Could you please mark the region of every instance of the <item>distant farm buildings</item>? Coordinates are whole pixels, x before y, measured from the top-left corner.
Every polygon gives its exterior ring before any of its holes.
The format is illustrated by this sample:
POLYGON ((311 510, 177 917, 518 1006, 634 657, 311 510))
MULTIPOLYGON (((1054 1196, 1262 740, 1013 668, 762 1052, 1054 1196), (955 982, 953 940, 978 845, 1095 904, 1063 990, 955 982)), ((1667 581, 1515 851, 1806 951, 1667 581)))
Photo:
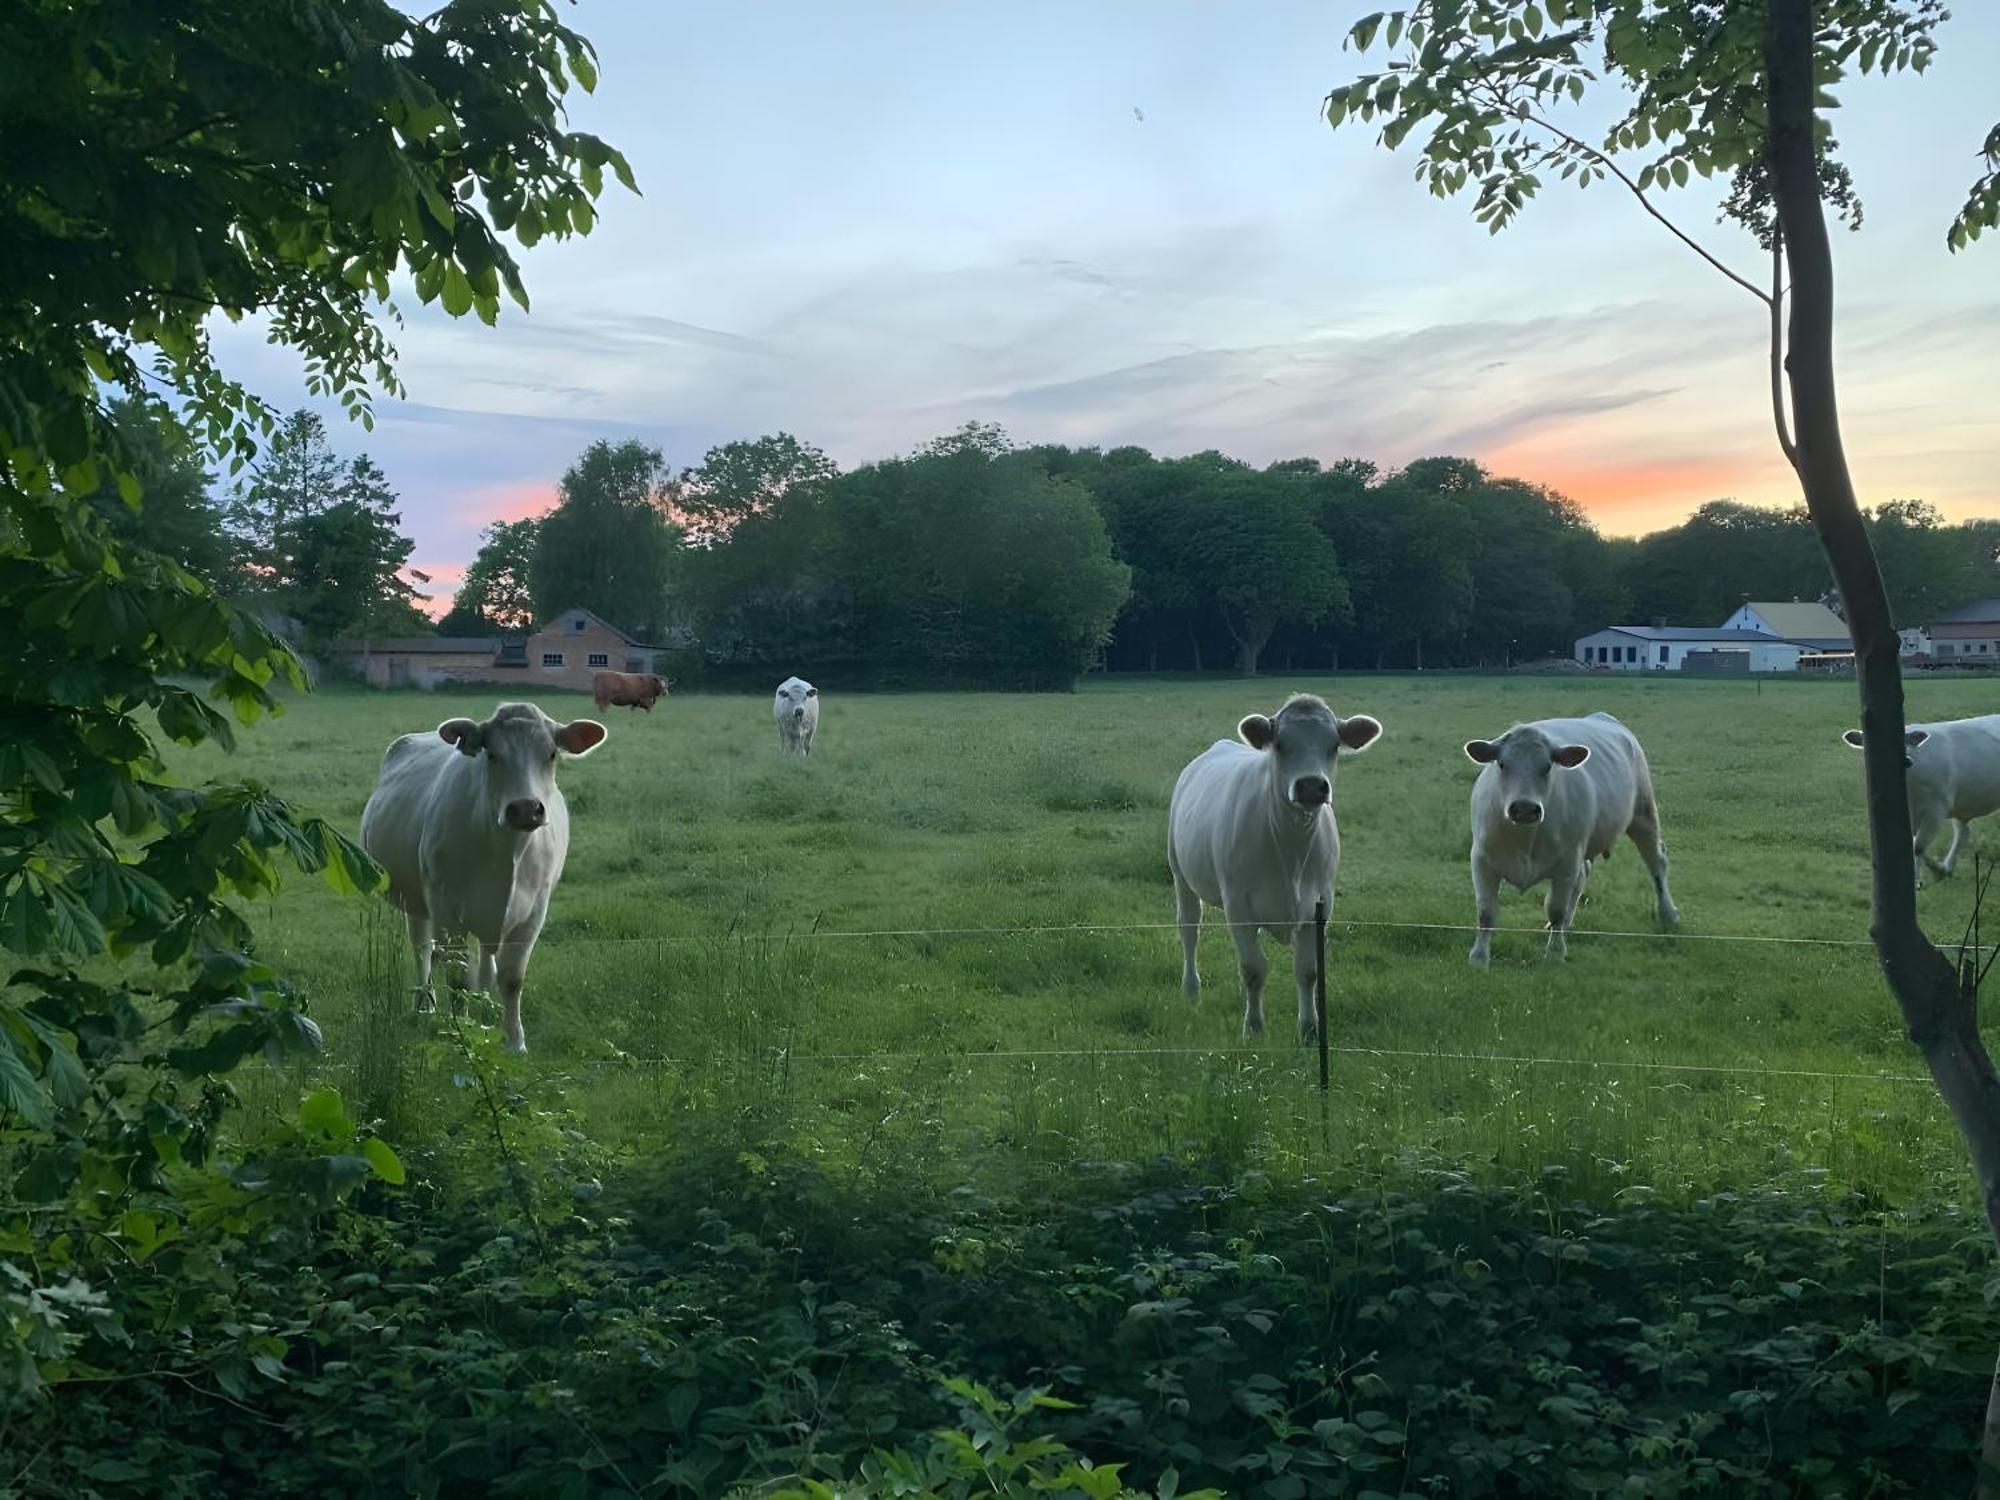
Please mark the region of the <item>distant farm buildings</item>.
POLYGON ((595 671, 656 672, 663 648, 638 641, 587 610, 572 607, 524 637, 429 637, 389 638, 346 643, 341 652, 356 675, 373 687, 436 687, 475 683, 588 691, 595 671))
POLYGON ((1926 651, 1935 666, 1987 665, 2000 667, 2000 599, 1984 599, 1939 616, 1924 630, 1926 651))
POLYGON ((1844 623, 1827 605, 1797 602, 1746 602, 1716 628, 1629 625, 1606 627, 1576 641, 1577 662, 1598 670, 1630 672, 1755 673, 1799 671, 1802 656, 1821 666, 1827 659, 1851 655, 1851 639, 1844 623))

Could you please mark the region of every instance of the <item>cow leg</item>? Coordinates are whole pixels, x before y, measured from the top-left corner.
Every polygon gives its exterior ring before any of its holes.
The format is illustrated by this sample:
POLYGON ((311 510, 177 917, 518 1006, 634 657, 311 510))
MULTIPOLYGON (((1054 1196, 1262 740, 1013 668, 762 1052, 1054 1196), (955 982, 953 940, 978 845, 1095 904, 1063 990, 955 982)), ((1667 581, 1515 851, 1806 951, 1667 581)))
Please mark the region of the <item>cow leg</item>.
POLYGON ((1240 919, 1225 905, 1225 916, 1239 958, 1239 969, 1245 993, 1245 1006, 1243 1028, 1246 1035, 1262 1035, 1264 1024, 1262 997, 1269 962, 1260 948, 1257 925, 1240 919))
POLYGON ((1549 895, 1545 907, 1549 933, 1544 957, 1560 960, 1567 960, 1566 934, 1573 920, 1575 909, 1585 878, 1584 863, 1580 858, 1575 866, 1551 878, 1549 895))
POLYGON ((1672 926, 1679 922, 1679 913, 1670 893, 1668 881, 1669 864, 1656 809, 1649 805, 1637 811, 1627 832, 1654 880, 1657 902, 1657 920, 1661 925, 1672 926))
POLYGON ((1490 962, 1490 943, 1492 931, 1497 922, 1500 878, 1497 872, 1479 858, 1475 851, 1471 864, 1472 879, 1475 894, 1477 931, 1473 945, 1468 955, 1468 961, 1473 967, 1486 968, 1490 962))
POLYGON ((1938 869, 1941 876, 1949 873, 1929 858, 1927 852, 1948 819, 1944 807, 1932 802, 1917 810, 1913 830, 1913 849, 1915 860, 1916 885, 1920 890, 1926 884, 1925 869, 1928 863, 1938 869))
POLYGON ((435 1011, 435 999, 431 989, 434 942, 434 925, 427 913, 421 914, 412 908, 407 914, 408 931, 413 953, 415 972, 413 991, 417 1013, 429 1013, 435 1011))
POLYGON ((1934 867, 1941 878, 1948 878, 1953 874, 1958 856, 1970 833, 1969 826, 1965 820, 1951 818, 1952 837, 1944 858, 1934 863, 1934 867))
POLYGON ((1197 952, 1202 916, 1202 903, 1198 894, 1174 871, 1173 876, 1176 906, 1176 917, 1184 960, 1182 984, 1183 993, 1191 1002, 1198 998, 1201 986, 1197 963, 1197 952))
POLYGON ((1319 968, 1315 925, 1310 921, 1301 921, 1293 929, 1293 948, 1298 999, 1297 1032, 1300 1043, 1312 1043, 1318 1038, 1317 987, 1319 968))
POLYGON ((476 972, 471 989, 492 996, 496 990, 498 944, 480 940, 476 972))

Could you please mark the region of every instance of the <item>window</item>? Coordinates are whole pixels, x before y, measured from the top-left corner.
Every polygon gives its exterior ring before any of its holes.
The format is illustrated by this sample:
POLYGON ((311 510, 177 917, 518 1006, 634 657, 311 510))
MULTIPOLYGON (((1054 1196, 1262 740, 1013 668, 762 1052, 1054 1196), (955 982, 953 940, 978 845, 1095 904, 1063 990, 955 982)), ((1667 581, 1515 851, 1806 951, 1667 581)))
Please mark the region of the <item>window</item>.
POLYGON ((1661 665, 1667 664, 1669 660, 1669 647, 1665 644, 1661 644, 1658 649, 1658 660, 1661 665))
POLYGON ((1624 651, 1624 658, 1626 662, 1636 664, 1638 656, 1638 647, 1627 646, 1624 651))
POLYGON ((594 653, 588 653, 587 665, 593 668, 608 668, 609 658, 607 653, 594 653))
POLYGON ((586 628, 586 621, 581 615, 571 618, 569 623, 572 633, 581 632, 586 628))
POLYGON ((564 665, 564 655, 560 652, 543 652, 541 660, 542 667, 560 667, 564 665))

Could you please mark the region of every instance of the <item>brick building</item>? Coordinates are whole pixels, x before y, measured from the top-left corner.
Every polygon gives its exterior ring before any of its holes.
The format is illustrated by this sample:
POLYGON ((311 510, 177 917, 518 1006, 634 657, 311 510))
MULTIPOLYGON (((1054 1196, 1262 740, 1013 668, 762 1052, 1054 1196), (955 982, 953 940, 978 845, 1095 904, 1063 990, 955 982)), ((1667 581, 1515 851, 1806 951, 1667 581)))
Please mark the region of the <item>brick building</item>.
POLYGON ((354 671, 372 687, 436 687, 456 684, 487 683, 526 688, 588 691, 595 671, 657 672, 662 648, 637 641, 584 608, 566 609, 525 637, 515 639, 451 637, 390 638, 346 644, 345 653, 354 671))

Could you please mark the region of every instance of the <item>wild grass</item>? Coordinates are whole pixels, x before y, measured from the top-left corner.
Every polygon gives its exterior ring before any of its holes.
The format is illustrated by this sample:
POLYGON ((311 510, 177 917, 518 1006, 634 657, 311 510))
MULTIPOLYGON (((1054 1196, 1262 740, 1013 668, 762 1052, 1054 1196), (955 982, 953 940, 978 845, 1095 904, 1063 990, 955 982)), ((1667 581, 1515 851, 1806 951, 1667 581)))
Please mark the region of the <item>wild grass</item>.
MULTIPOLYGON (((1859 1189, 1896 1203, 1959 1194, 1959 1153, 1865 947, 1714 939, 1863 939, 1868 890, 1858 757, 1838 739, 1855 712, 1849 683, 1356 676, 1329 679, 1097 681, 1075 696, 848 695, 830 683, 812 760, 781 758, 764 698, 677 696, 649 715, 613 712, 604 748, 560 773, 575 825, 568 869, 527 978, 528 1087, 565 1085, 595 1136, 630 1147, 757 1126, 824 1160, 919 1170, 946 1181, 976 1161, 1057 1174, 1093 1160, 1158 1158, 1301 1178, 1407 1155, 1447 1155, 1506 1177, 1557 1168, 1592 1195, 1687 1194, 1780 1181, 1859 1189), (1330 940, 1333 1092, 1321 1100, 1313 1057, 1291 1040, 1290 958, 1274 953, 1267 1037, 1245 1040, 1229 939, 1213 928, 1202 942, 1206 994, 1184 1002, 1163 853, 1166 795, 1186 759, 1296 688, 1385 722, 1379 745, 1342 763, 1335 794, 1344 850, 1330 940), (1343 923, 1469 924, 1467 799, 1474 772, 1458 747, 1517 720, 1603 708, 1639 734, 1653 764, 1683 923, 1678 937, 1651 936, 1648 880, 1629 846, 1594 873, 1568 964, 1542 963, 1538 934, 1502 933, 1489 973, 1466 967, 1467 932, 1343 923), (989 929, 1157 923, 1131 931, 994 932, 989 929)), ((391 1127, 420 1133, 450 1081, 411 1062, 432 1020, 412 1015, 400 919, 296 881, 258 921, 266 954, 300 978, 329 1039, 326 1068, 391 1127)), ((388 740, 497 703, 493 690, 426 695, 329 690, 247 734, 234 764, 191 754, 180 773, 248 775, 353 830, 388 740)), ((1991 707, 1987 684, 1913 682, 1912 718, 1958 717, 1991 707)), ((1922 894, 1926 922, 1949 944, 1966 923, 1971 882, 1964 874, 1922 894)), ((1507 893, 1503 924, 1538 927, 1541 897, 1507 893)), ((560 718, 591 714, 587 699, 547 693, 537 700, 560 718)))

